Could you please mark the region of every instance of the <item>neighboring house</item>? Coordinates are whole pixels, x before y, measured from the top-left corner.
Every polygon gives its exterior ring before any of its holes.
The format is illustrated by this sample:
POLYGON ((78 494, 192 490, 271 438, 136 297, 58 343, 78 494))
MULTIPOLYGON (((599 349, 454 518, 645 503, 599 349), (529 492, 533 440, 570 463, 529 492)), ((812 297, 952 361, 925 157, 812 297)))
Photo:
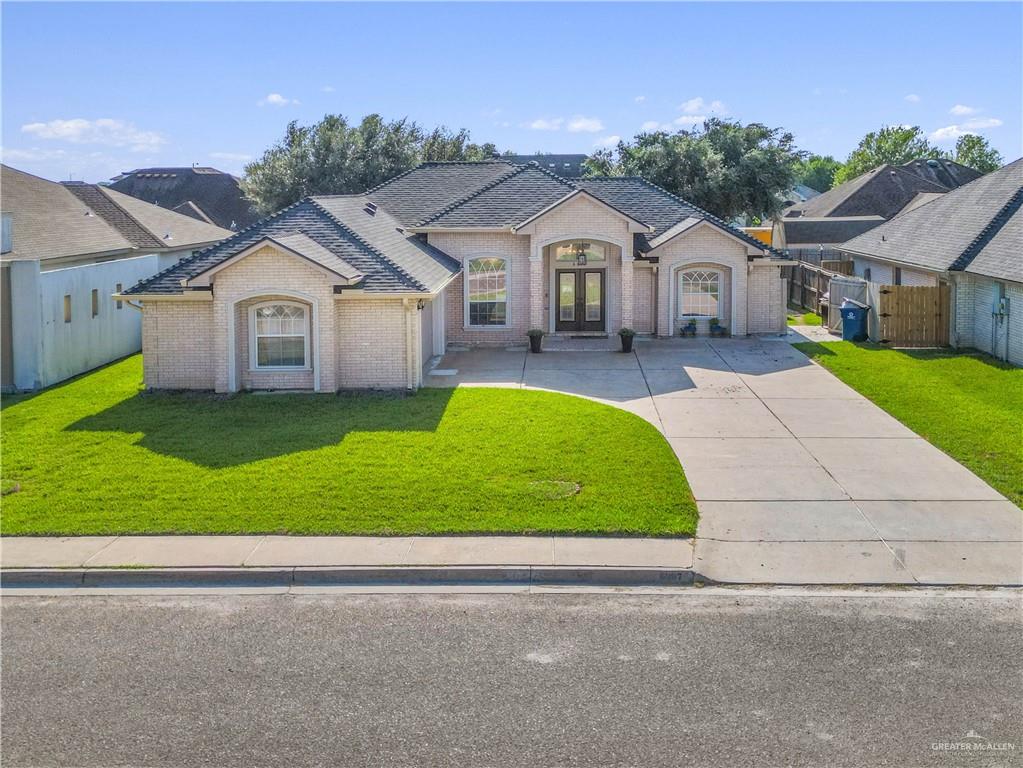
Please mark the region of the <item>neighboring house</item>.
POLYGON ((538 153, 530 155, 505 155, 498 158, 507 162, 520 165, 535 163, 542 168, 563 177, 572 179, 581 178, 584 174, 584 163, 589 156, 582 154, 558 154, 538 153))
POLYGON ((164 168, 143 168, 123 173, 112 180, 109 187, 119 192, 216 226, 237 231, 255 223, 259 217, 249 201, 244 198, 238 179, 232 175, 211 167, 168 167, 164 168))
POLYGON ((1023 158, 941 196, 925 205, 903 213, 839 247, 855 261, 856 273, 877 283, 912 285, 937 285, 944 281, 952 284, 951 338, 954 346, 976 348, 1023 366, 1023 211, 1023 158))
POLYGON ((62 185, 2 166, 3 245, 0 260, 2 286, 0 324, 2 389, 32 390, 49 385, 141 349, 141 324, 139 314, 111 295, 176 263, 181 259, 233 233, 163 209, 100 186, 79 183, 62 185))
POLYGON ((901 212, 924 204, 947 192, 979 177, 979 172, 949 160, 928 159, 913 161, 901 166, 883 165, 786 210, 783 217, 774 223, 772 244, 797 256, 821 249, 830 249, 871 229, 901 212))
POLYGON ((124 292, 123 298, 142 302, 145 384, 151 388, 235 390, 275 388, 326 391, 355 388, 416 389, 430 358, 443 353, 448 345, 522 345, 530 328, 565 336, 616 334, 624 326, 645 334, 672 335, 692 316, 704 334, 714 316, 734 335, 784 332, 786 319, 781 261, 768 246, 638 177, 567 180, 536 166, 494 161, 425 163, 363 194, 308 197, 218 245, 124 292))

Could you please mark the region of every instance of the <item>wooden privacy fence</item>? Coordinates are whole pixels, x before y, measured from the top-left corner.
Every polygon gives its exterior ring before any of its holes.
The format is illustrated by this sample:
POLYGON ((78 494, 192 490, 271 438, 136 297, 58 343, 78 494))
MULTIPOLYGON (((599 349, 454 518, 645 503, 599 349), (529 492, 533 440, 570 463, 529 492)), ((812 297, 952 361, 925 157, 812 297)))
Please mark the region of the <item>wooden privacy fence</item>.
POLYGON ((820 308, 820 298, 829 291, 829 283, 834 276, 852 275, 853 261, 826 260, 819 266, 799 262, 790 268, 789 279, 789 302, 802 308, 818 312, 820 308))
POLYGON ((895 347, 924 347, 945 346, 949 345, 950 303, 950 288, 946 283, 939 286, 880 285, 877 291, 878 342, 895 347))

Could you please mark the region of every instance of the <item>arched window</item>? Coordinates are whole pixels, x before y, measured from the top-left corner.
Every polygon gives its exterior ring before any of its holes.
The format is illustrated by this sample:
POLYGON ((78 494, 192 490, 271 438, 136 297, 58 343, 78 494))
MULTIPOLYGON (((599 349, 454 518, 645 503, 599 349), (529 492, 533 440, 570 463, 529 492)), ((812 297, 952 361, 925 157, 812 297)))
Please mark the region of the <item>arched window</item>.
POLYGON ((678 301, 678 317, 702 316, 707 317, 719 317, 721 273, 713 270, 696 269, 679 272, 678 301))
POLYGON ((268 302, 253 306, 250 310, 249 324, 250 340, 250 367, 255 369, 308 368, 309 364, 309 315, 305 305, 291 302, 268 302))
POLYGON ((556 243, 550 247, 555 261, 560 262, 569 262, 582 265, 594 262, 603 262, 607 260, 607 246, 602 243, 578 240, 556 243))
POLYGON ((498 257, 479 257, 468 261, 466 267, 466 323, 470 326, 506 326, 508 321, 508 263, 506 259, 498 257))

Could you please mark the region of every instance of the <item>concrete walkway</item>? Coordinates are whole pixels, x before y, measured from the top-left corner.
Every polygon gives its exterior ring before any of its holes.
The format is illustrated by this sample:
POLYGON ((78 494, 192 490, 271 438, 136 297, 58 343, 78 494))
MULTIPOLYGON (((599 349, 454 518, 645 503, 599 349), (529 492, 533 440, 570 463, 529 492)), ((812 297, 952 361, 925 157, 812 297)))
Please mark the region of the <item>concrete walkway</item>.
POLYGON ((866 399, 780 338, 774 339, 699 339, 637 340, 633 354, 589 350, 604 340, 580 342, 584 351, 564 351, 572 342, 559 342, 560 349, 533 356, 521 348, 452 352, 438 362, 440 373, 427 376, 427 386, 495 386, 546 389, 590 398, 633 412, 658 427, 681 461, 700 509, 694 570, 712 580, 748 583, 930 583, 1023 584, 1023 513, 980 479, 866 399))

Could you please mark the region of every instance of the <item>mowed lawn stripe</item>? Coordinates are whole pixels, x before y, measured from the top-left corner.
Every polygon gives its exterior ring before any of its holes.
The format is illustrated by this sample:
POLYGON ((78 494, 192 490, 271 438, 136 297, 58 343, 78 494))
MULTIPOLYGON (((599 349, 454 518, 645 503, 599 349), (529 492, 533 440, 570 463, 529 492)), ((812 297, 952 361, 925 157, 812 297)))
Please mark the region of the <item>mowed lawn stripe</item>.
POLYGON ((897 350, 849 342, 799 343, 795 346, 917 433, 968 468, 1017 505, 1023 504, 1023 448, 1021 444, 1021 424, 1023 420, 1023 370, 1003 363, 981 353, 958 353, 945 350, 897 350))
POLYGON ((628 412, 587 400, 547 392, 492 389, 423 390, 412 396, 381 394, 306 395, 142 393, 140 356, 135 356, 33 396, 4 398, 2 534, 233 533, 351 534, 552 533, 668 536, 694 533, 697 519, 696 506, 682 470, 668 444, 653 426, 628 412))

